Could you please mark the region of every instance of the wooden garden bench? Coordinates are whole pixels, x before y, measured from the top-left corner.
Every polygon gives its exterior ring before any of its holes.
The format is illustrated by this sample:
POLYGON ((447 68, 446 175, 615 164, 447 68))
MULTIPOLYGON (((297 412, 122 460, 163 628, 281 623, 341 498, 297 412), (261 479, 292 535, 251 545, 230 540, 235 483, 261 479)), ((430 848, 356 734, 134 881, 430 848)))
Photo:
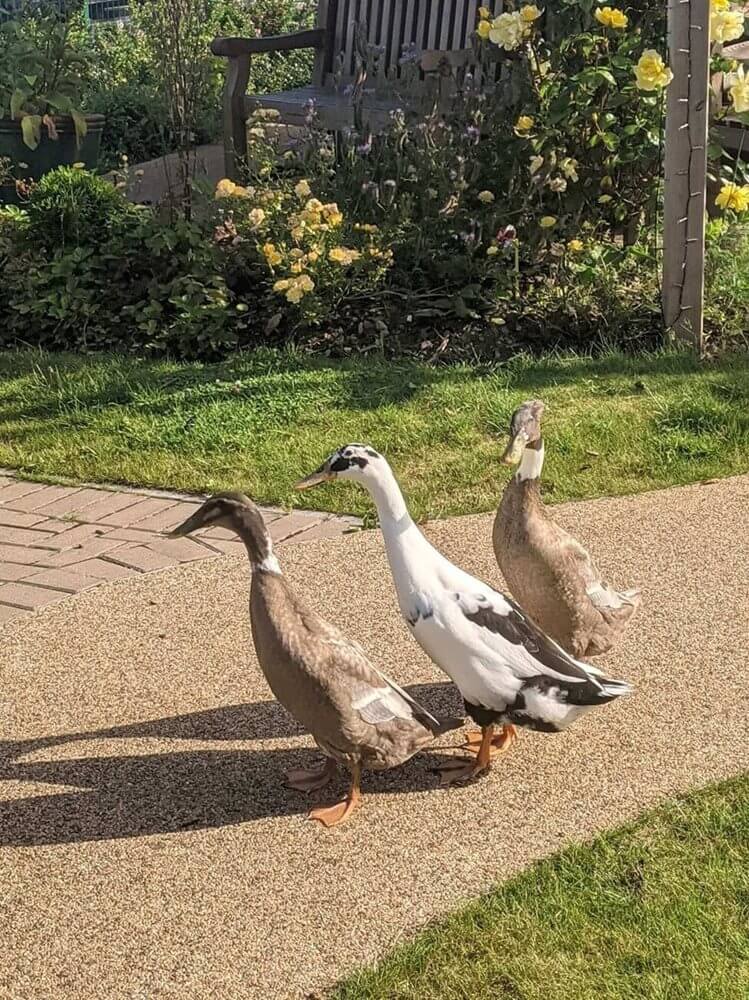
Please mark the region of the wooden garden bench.
POLYGON ((246 120, 256 107, 277 109, 281 121, 290 125, 304 125, 312 100, 320 126, 337 132, 353 125, 352 85, 362 85, 362 106, 369 126, 376 131, 386 123, 390 112, 403 103, 395 90, 404 75, 417 90, 425 75, 438 73, 441 63, 465 63, 472 51, 472 40, 482 0, 319 0, 315 28, 281 36, 258 38, 216 38, 211 45, 213 53, 228 59, 223 101, 224 137, 227 176, 237 180, 241 161, 246 155, 246 120), (278 93, 258 95, 247 95, 251 56, 259 53, 288 51, 309 48, 315 50, 311 85, 278 93), (410 65, 401 62, 404 51, 410 48, 414 55, 410 65), (413 60, 418 61, 418 72, 414 73, 413 60), (362 82, 362 65, 366 74, 362 82))

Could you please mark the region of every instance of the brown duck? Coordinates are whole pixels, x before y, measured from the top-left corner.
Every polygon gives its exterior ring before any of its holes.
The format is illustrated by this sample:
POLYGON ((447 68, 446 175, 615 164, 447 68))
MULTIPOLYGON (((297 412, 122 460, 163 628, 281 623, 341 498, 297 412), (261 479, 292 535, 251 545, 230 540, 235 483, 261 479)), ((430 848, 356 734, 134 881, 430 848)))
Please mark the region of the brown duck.
POLYGON ((641 601, 639 590, 616 591, 604 582, 590 555, 579 542, 553 521, 542 500, 539 486, 544 456, 541 422, 544 405, 539 399, 523 403, 513 414, 510 427, 510 439, 502 460, 507 464, 519 464, 517 471, 505 489, 493 525, 493 545, 500 569, 514 597, 527 614, 566 651, 576 658, 594 656, 608 652, 618 640, 641 601))
POLYGON ((369 662, 362 648, 309 608, 297 596, 284 576, 273 552, 271 539, 258 508, 241 493, 214 496, 171 534, 182 536, 212 524, 233 530, 245 544, 252 567, 250 594, 250 623, 259 664, 275 697, 310 734, 327 758, 321 769, 298 769, 287 772, 288 785, 304 792, 323 788, 335 774, 337 761, 351 772, 351 786, 346 798, 332 806, 313 809, 307 816, 329 827, 346 820, 360 799, 361 769, 384 770, 400 765, 444 732, 461 727, 462 720, 438 720, 369 662))

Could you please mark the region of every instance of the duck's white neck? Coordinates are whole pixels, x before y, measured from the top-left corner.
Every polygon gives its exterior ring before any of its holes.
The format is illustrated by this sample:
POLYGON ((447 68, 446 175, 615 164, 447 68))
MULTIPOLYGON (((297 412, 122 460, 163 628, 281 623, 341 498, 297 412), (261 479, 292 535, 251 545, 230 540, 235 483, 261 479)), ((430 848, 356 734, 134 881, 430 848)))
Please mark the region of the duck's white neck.
POLYGON ((544 459, 544 445, 542 440, 539 448, 534 448, 526 447, 523 451, 521 462, 515 475, 517 480, 521 482, 539 479, 542 471, 544 459))
POLYGON ((398 483, 391 469, 383 461, 383 467, 379 469, 377 479, 367 479, 367 487, 376 505, 380 522, 383 532, 387 529, 391 531, 395 530, 402 531, 413 525, 402 493, 398 483))

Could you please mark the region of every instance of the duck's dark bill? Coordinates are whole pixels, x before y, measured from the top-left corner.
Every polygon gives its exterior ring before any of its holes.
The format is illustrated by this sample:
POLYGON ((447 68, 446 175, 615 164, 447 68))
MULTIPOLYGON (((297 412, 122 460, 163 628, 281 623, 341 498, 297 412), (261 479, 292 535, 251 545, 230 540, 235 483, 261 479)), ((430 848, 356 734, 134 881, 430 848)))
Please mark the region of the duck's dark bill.
POLYGON ((328 471, 325 467, 322 467, 300 480, 295 484, 295 488, 301 490, 305 490, 329 481, 335 478, 333 474, 328 471))

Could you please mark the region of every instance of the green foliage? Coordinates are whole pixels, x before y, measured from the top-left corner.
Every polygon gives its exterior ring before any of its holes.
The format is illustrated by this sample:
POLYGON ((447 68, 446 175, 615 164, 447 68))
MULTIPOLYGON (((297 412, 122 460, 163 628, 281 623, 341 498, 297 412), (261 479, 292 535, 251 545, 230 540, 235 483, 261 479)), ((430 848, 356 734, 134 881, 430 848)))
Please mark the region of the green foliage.
POLYGON ((36 248, 47 251, 59 248, 82 247, 95 249, 105 242, 111 231, 124 221, 131 209, 118 190, 109 182, 84 170, 63 166, 47 174, 32 188, 27 207, 29 222, 29 232, 36 248))
POLYGON ((33 150, 39 145, 43 128, 51 139, 57 138, 54 115, 72 116, 79 141, 86 134, 86 123, 81 108, 81 97, 84 88, 87 62, 75 41, 75 29, 79 17, 71 6, 49 3, 24 5, 17 17, 0 22, 0 114, 21 122, 24 143, 33 150))
POLYGON ((167 224, 149 209, 132 207, 112 185, 83 171, 63 167, 46 175, 33 191, 26 212, 4 213, 0 219, 0 257, 5 256, 2 292, 6 306, 0 342, 27 339, 31 330, 39 345, 84 350, 130 347, 157 352, 170 351, 188 357, 226 352, 237 344, 237 331, 226 315, 230 297, 222 275, 222 261, 204 226, 182 219, 167 224))
MULTIPOLYGON (((89 109, 107 116, 102 145, 102 164, 109 169, 117 167, 123 154, 133 163, 151 159, 177 149, 177 137, 170 122, 163 84, 163 50, 160 37, 152 31, 153 12, 149 4, 135 3, 129 24, 97 26, 90 40, 90 79, 86 98, 89 109)), ((302 0, 294 5, 282 0, 260 0, 249 5, 239 0, 207 0, 196 44, 205 67, 194 103, 194 140, 196 144, 216 141, 221 135, 221 95, 227 61, 211 56, 209 49, 210 41, 217 35, 247 36, 281 34, 308 26, 316 9, 315 0, 302 0)), ((249 92, 264 93, 308 84, 311 70, 311 51, 254 56, 251 66, 249 92)))

